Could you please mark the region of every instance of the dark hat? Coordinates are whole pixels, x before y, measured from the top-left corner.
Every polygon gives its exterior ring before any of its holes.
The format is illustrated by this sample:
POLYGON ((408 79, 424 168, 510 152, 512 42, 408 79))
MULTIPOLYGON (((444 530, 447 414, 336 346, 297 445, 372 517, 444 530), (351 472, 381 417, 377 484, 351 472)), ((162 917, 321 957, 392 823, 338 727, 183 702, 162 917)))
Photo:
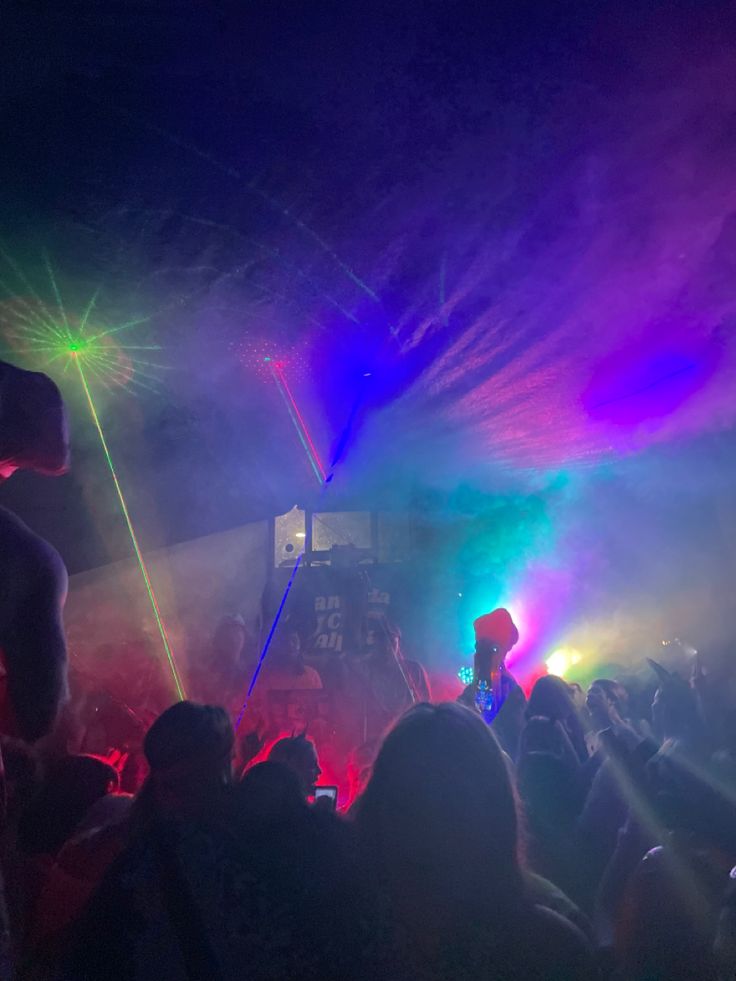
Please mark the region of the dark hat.
POLYGON ((19 469, 27 469, 53 476, 65 473, 69 467, 69 440, 66 413, 60 390, 46 374, 24 370, 0 360, 0 464, 10 464, 19 469))

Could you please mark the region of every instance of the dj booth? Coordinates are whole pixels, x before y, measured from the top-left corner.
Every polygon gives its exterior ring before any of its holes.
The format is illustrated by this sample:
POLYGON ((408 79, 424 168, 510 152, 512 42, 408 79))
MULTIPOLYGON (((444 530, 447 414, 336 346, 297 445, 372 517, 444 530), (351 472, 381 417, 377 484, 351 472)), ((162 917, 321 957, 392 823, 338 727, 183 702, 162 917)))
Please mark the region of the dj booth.
POLYGON ((270 547, 272 566, 263 599, 263 631, 270 627, 298 560, 300 564, 282 614, 298 630, 306 656, 358 654, 364 646, 371 623, 380 618, 401 629, 410 655, 426 662, 432 642, 427 635, 432 619, 427 605, 436 584, 417 558, 420 529, 403 514, 359 511, 323 512, 295 508, 270 522, 270 547))

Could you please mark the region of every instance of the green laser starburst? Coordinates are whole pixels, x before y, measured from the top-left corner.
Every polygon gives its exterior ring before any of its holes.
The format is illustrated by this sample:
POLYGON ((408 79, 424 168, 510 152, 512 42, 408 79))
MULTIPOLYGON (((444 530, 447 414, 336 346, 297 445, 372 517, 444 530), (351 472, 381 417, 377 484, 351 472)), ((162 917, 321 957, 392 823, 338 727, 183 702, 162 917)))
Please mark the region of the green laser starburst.
POLYGON ((48 282, 47 292, 52 298, 45 297, 6 250, 0 247, 0 254, 11 279, 0 277, 0 289, 9 297, 0 307, 0 325, 11 353, 32 360, 35 367, 45 370, 60 367, 64 373, 72 367, 72 358, 82 363, 89 377, 106 388, 124 387, 155 391, 159 374, 166 366, 151 360, 151 355, 142 353, 162 350, 159 344, 151 343, 129 343, 125 335, 135 327, 149 322, 154 315, 140 316, 118 323, 108 324, 98 309, 99 290, 95 291, 77 314, 65 304, 53 267, 46 258, 45 265, 48 282))

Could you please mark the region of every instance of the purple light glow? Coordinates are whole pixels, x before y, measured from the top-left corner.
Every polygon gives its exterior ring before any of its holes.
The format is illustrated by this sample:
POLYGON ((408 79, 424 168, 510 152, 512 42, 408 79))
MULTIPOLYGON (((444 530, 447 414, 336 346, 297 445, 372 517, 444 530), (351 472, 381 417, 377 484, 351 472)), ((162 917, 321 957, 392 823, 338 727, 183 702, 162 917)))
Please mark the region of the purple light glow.
POLYGON ((582 404, 592 420, 618 427, 634 427, 664 419, 675 413, 708 384, 718 366, 720 351, 714 343, 693 338, 684 338, 676 348, 664 338, 660 343, 641 339, 605 357, 595 368, 590 381, 582 396, 582 404))

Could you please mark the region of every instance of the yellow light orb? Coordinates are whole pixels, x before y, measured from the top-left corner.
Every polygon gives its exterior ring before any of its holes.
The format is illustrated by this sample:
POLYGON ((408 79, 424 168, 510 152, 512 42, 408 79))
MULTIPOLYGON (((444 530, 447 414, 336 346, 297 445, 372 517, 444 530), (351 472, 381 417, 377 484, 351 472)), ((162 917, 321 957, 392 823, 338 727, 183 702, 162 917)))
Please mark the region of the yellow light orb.
POLYGON ((579 652, 571 648, 563 647, 556 650, 546 659, 545 663, 548 673, 562 677, 576 664, 581 660, 581 656, 579 652))

